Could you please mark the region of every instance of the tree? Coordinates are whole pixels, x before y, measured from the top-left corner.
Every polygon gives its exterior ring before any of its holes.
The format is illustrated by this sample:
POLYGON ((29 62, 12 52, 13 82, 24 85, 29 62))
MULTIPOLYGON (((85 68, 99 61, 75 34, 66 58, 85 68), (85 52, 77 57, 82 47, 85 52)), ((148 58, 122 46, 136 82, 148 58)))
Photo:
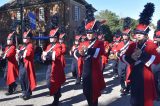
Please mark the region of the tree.
MULTIPOLYGON (((107 28, 105 28, 108 33, 106 35, 106 39, 110 41, 111 40, 114 33, 118 30, 122 30, 123 26, 123 22, 124 18, 120 18, 119 16, 112 12, 106 9, 107 10, 103 10, 98 13, 95 17, 97 17, 95 18, 99 20, 103 19, 107 20, 107 24, 104 26, 107 28)), ((133 31, 138 23, 138 21, 134 19, 131 18, 132 24, 131 23, 131 28, 133 31)))
POLYGON ((102 11, 97 14, 99 15, 96 15, 96 19, 106 19, 107 21, 107 25, 109 26, 111 31, 114 32, 118 29, 120 29, 121 25, 120 27, 120 21, 118 20, 120 20, 119 16, 118 16, 114 13, 108 10, 102 10, 102 11))

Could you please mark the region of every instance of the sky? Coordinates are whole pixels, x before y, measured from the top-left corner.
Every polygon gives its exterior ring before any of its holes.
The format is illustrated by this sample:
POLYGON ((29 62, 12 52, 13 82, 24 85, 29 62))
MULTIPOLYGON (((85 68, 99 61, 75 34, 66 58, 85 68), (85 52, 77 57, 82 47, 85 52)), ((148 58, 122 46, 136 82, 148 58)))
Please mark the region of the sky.
MULTIPOLYGON (((158 0, 86 0, 86 1, 94 6, 97 10, 98 11, 94 14, 96 14, 102 10, 108 9, 109 10, 113 12, 114 12, 121 17, 128 17, 126 16, 136 19, 140 18, 139 17, 140 12, 142 12, 145 4, 148 2, 151 2, 155 4, 155 10, 152 20, 152 22, 156 25, 157 22, 160 18, 160 1, 158 0)), ((0 0, 0 6, 1 6, 7 2, 11 0, 0 0)))
POLYGON ((102 10, 108 9, 109 10, 115 13, 121 17, 127 17, 127 16, 135 19, 139 19, 139 16, 140 14, 143 10, 144 9, 144 5, 149 2, 151 2, 155 4, 155 10, 152 20, 152 22, 156 25, 158 20, 160 19, 160 1, 158 0, 86 0, 88 3, 93 5, 97 10, 98 11, 94 14, 96 14, 102 10))

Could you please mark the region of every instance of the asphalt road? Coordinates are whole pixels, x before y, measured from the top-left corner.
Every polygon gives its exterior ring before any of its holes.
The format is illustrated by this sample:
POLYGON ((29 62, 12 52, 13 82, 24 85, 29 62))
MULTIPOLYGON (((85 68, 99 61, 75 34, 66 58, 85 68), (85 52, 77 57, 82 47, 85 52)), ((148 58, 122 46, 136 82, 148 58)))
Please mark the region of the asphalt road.
MULTIPOLYGON (((32 98, 29 100, 25 101, 18 97, 21 95, 20 88, 20 84, 18 87, 18 91, 17 93, 10 96, 6 96, 5 93, 7 89, 7 88, 5 85, 5 83, 2 77, 0 77, 0 106, 48 106, 53 101, 53 97, 51 97, 49 96, 49 92, 45 84, 45 71, 46 67, 42 66, 36 73, 37 78, 38 82, 38 85, 36 89, 33 93, 32 98)), ((119 79, 114 79, 112 70, 105 70, 104 74, 106 85, 106 87, 103 92, 102 90, 102 95, 99 99, 99 106, 130 106, 130 95, 122 96, 120 94, 119 89, 120 91, 119 79)), ((75 80, 72 76, 70 69, 71 58, 67 58, 67 66, 65 70, 67 79, 65 83, 62 87, 62 96, 60 99, 60 105, 58 106, 87 106, 87 102, 82 92, 82 86, 80 85, 75 85, 75 80)), ((160 102, 155 102, 155 106, 160 106, 160 102)))

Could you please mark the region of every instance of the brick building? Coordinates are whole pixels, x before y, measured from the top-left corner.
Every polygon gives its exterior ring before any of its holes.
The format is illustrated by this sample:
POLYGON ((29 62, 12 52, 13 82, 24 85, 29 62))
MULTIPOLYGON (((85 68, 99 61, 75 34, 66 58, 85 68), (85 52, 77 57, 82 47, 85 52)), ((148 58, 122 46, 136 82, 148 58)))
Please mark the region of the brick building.
MULTIPOLYGON (((88 4, 85 0, 23 0, 25 1, 23 5, 24 9, 23 7, 24 14, 30 12, 34 13, 36 15, 36 19, 37 29, 39 29, 39 28, 45 31, 44 25, 50 20, 50 16, 56 13, 58 13, 60 20, 59 18, 60 25, 64 25, 67 31, 67 41, 68 45, 71 45, 71 42, 70 42, 73 38, 74 32, 81 23, 85 16, 85 5, 88 4)), ((10 27, 13 22, 13 21, 18 20, 20 21, 20 7, 16 1, 17 0, 12 0, 11 2, 7 3, 0 7, 0 26, 1 24, 0 31, 0 37, 2 38, 6 38, 6 36, 8 33, 10 29, 10 27)), ((0 42, 4 42, 4 39, 0 39, 0 42)))

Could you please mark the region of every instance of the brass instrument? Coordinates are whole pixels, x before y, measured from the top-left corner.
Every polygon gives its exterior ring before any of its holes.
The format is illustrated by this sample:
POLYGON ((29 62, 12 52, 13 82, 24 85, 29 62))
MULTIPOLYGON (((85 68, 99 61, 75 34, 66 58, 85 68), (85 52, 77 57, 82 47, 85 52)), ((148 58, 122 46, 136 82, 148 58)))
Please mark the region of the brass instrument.
POLYGON ((134 59, 136 62, 142 54, 142 49, 143 51, 146 46, 145 42, 141 48, 138 48, 137 45, 134 51, 131 56, 133 60, 134 59))
POLYGON ((26 48, 25 45, 20 51, 17 47, 16 52, 16 59, 19 65, 20 60, 22 60, 22 51, 23 53, 26 48))
POLYGON ((142 50, 138 48, 136 48, 132 54, 131 56, 133 60, 134 59, 136 62, 141 55, 142 53, 142 50))
POLYGON ((55 44, 47 51, 43 51, 42 54, 42 60, 46 60, 46 57, 48 53, 52 51, 52 49, 57 45, 55 44))
POLYGON ((0 58, 2 58, 4 54, 3 50, 2 49, 2 45, 0 45, 0 58))
POLYGON ((111 53, 109 56, 109 60, 117 60, 118 58, 115 53, 111 53))
POLYGON ((108 45, 105 49, 105 53, 108 53, 110 48, 108 45))
POLYGON ((5 59, 7 54, 11 48, 10 46, 8 49, 8 50, 5 51, 3 57, 1 58, 5 59))

